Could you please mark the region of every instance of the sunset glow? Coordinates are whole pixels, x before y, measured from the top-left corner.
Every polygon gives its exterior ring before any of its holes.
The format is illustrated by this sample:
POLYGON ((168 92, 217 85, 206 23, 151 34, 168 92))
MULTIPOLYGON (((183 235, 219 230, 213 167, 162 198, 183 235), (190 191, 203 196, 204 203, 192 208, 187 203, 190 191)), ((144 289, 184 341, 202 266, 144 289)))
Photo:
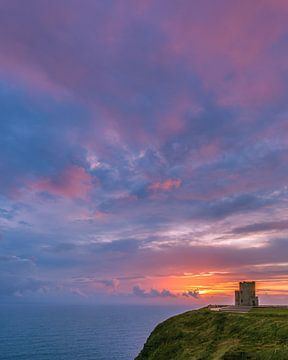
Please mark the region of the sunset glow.
POLYGON ((288 110, 287 105, 288 83, 288 0, 270 0, 182 0, 123 0, 99 1, 95 0, 45 1, 23 0, 0 0, 0 99, 1 103, 0 142, 0 298, 61 301, 196 304, 231 303, 239 281, 255 280, 261 304, 284 304, 288 298, 288 110))

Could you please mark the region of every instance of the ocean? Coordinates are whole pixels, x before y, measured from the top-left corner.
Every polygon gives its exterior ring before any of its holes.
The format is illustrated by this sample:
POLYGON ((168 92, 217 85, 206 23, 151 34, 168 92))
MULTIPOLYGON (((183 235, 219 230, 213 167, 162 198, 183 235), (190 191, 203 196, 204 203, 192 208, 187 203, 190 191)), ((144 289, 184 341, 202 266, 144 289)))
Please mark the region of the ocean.
POLYGON ((160 322, 172 316, 187 310, 187 307, 171 306, 119 305, 44 305, 20 304, 0 305, 0 360, 7 360, 132 360, 139 353, 152 329, 160 322))

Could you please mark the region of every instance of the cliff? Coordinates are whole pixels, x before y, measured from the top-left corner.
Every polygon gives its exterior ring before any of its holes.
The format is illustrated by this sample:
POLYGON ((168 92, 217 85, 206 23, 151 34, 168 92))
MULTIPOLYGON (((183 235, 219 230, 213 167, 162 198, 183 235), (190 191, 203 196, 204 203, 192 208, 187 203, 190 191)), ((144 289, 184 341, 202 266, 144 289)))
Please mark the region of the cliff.
POLYGON ((288 360, 288 310, 278 308, 256 308, 245 314, 220 312, 214 312, 207 309, 192 311, 173 317, 158 325, 150 335, 141 352, 135 360, 210 360, 238 360, 236 359, 281 360, 288 360))

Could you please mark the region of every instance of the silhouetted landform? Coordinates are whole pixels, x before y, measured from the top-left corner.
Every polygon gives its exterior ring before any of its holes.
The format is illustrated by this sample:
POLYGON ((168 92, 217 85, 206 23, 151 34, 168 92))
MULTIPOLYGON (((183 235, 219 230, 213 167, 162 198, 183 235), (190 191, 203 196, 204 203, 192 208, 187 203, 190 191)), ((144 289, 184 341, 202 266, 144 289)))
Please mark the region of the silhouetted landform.
POLYGON ((186 312, 186 313, 173 317, 158 325, 150 335, 141 352, 135 360, 235 360, 239 359, 276 360, 288 360, 288 307, 258 307, 250 308, 248 312, 212 311, 208 307, 199 310, 186 312))

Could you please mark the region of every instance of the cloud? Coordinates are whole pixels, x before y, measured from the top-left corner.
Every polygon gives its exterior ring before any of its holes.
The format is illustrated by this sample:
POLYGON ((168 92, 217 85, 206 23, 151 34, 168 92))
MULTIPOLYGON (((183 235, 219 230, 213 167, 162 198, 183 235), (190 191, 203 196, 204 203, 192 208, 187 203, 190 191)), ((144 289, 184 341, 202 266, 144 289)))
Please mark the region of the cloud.
POLYGON ((156 182, 149 185, 149 189, 153 191, 170 191, 174 189, 177 189, 181 184, 181 180, 177 179, 168 179, 161 182, 156 182))
POLYGON ((151 289, 148 291, 146 291, 137 285, 133 287, 133 295, 143 298, 174 298, 177 296, 168 290, 164 289, 161 291, 155 289, 151 289))
POLYGON ((22 296, 28 293, 32 293, 44 290, 48 282, 40 279, 35 276, 35 272, 36 266, 33 260, 17 256, 11 255, 4 255, 0 257, 0 296, 22 296))
POLYGON ((176 298, 180 296, 186 297, 187 298, 191 297, 197 299, 199 298, 199 291, 197 288, 196 290, 183 292, 182 294, 176 294, 168 290, 164 289, 161 291, 154 289, 153 288, 148 291, 144 290, 144 289, 137 285, 133 287, 133 295, 143 298, 176 298))
POLYGON ((118 288, 120 283, 121 282, 117 279, 105 279, 103 280, 97 280, 97 282, 105 286, 105 287, 114 289, 114 290, 118 288))
POLYGON ((53 246, 53 245, 44 246, 41 248, 45 251, 57 254, 58 253, 66 253, 75 250, 76 246, 75 244, 71 243, 58 243, 53 246))
POLYGON ((2 275, 5 273, 14 274, 21 274, 30 273, 35 268, 35 264, 33 260, 28 258, 16 256, 17 255, 4 255, 0 256, 0 267, 2 275))
POLYGON ((235 196, 223 198, 210 203, 204 203, 203 208, 200 207, 196 216, 205 217, 213 219, 224 218, 230 215, 237 213, 244 213, 254 211, 269 205, 273 202, 273 199, 265 198, 251 194, 241 194, 235 196))
POLYGON ((54 178, 46 178, 38 180, 30 185, 31 190, 42 192, 46 192, 52 195, 65 197, 72 198, 85 198, 92 187, 92 180, 90 175, 83 168, 74 166, 75 167, 66 168, 63 173, 59 175, 54 178))
POLYGON ((197 299, 199 298, 199 290, 198 289, 191 291, 187 291, 183 293, 182 292, 182 296, 187 297, 191 297, 197 299))
POLYGON ((38 279, 32 278, 22 278, 8 275, 6 278, 0 276, 0 296, 22 296, 41 291, 46 292, 47 282, 38 279))
MULTIPOLYGON (((46 186, 55 192, 60 191, 60 186, 53 186, 53 178, 55 182, 60 181, 61 176, 66 176, 66 182, 72 177, 76 181, 76 177, 81 175, 77 169, 85 164, 84 154, 80 146, 71 143, 71 135, 78 127, 80 123, 78 119, 79 111, 74 108, 74 113, 65 105, 46 99, 46 105, 52 109, 48 112, 42 102, 42 98, 36 96, 33 98, 22 90, 8 83, 0 81, 0 102, 3 106, 3 116, 0 124, 1 138, 0 136, 1 156, 1 174, 0 182, 2 195, 14 196, 20 192, 29 182, 36 179, 40 185, 44 186, 44 179, 46 179, 46 186), (70 117, 70 121, 65 120, 66 116, 70 117), (75 170, 73 175, 72 173, 73 168, 75 170)), ((72 190, 73 181, 69 184, 68 189, 72 190)))
POLYGON ((90 250, 101 253, 110 252, 121 252, 125 254, 134 253, 138 251, 140 244, 140 242, 136 239, 131 238, 133 239, 120 239, 112 241, 100 243, 96 243, 92 244, 91 243, 90 250))
POLYGON ((258 223, 251 224, 244 226, 235 228, 231 231, 235 234, 243 234, 256 233, 260 233, 270 231, 278 231, 287 230, 288 228, 288 223, 285 219, 284 221, 274 221, 258 223))
POLYGON ((122 279, 118 290, 128 293, 137 279, 146 290, 135 288, 140 297, 169 297, 169 290, 154 290, 170 287, 169 274, 220 270, 241 275, 270 263, 275 264, 261 273, 264 279, 276 274, 279 262, 285 262, 286 240, 288 154, 287 139, 287 21, 288 7, 285 1, 261 1, 261 6, 248 0, 195 1, 183 0, 178 3, 171 0, 143 1, 85 1, 82 5, 78 0, 39 2, 32 0, 25 1, 25 12, 21 0, 1 0, 0 5, 0 194, 0 252, 4 257, 0 263, 2 282, 8 277, 20 289, 37 287, 37 281, 63 282, 63 291, 84 293, 88 289, 69 284, 72 276, 94 274, 94 285, 109 293, 118 284, 112 279, 122 279), (155 277, 168 278, 167 284, 150 280, 155 277))
POLYGON ((0 209, 0 218, 2 218, 8 220, 12 220, 14 218, 15 214, 15 210, 9 210, 1 208, 0 209))

